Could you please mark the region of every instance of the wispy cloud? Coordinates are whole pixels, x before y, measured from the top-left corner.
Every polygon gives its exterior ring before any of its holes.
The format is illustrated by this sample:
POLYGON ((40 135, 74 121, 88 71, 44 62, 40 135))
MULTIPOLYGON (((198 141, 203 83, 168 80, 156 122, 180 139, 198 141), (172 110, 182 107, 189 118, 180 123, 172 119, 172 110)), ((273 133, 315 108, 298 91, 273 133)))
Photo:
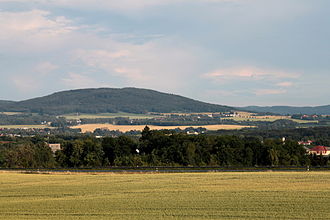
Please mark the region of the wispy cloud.
POLYGON ((73 25, 70 20, 62 16, 50 17, 51 13, 43 10, 30 10, 32 11, 10 12, 6 12, 0 11, 0 27, 1 31, 0 36, 0 45, 4 51, 5 50, 12 52, 19 51, 36 51, 41 50, 45 51, 51 48, 53 49, 57 47, 66 40, 65 38, 79 28, 73 25), (12 44, 8 44, 11 42, 16 42, 12 44))
MULTIPOLYGON (((58 0, 35 0, 31 2, 28 2, 24 0, 0 0, 0 3, 10 3, 15 2, 17 3, 34 4, 52 6, 58 6, 70 8, 78 8, 88 10, 112 10, 124 12, 140 11, 144 9, 155 7, 170 5, 181 3, 191 3, 191 0, 122 0, 118 1, 114 0, 58 0)), ((237 2, 243 0, 195 0, 195 2, 208 3, 231 2, 237 2)))
POLYGON ((89 75, 85 75, 71 72, 69 73, 68 73, 66 77, 62 78, 62 81, 65 86, 69 88, 87 88, 98 87, 102 87, 111 86, 107 84, 102 82, 98 82, 92 77, 87 76, 89 75))
POLYGON ((292 82, 279 82, 281 83, 277 83, 276 85, 282 87, 290 87, 294 85, 292 82))
POLYGON ((58 66, 50 62, 46 61, 47 62, 43 62, 36 65, 35 69, 36 73, 37 73, 44 76, 49 74, 55 70, 58 69, 58 66))
POLYGON ((253 80, 251 81, 260 80, 273 80, 277 79, 298 78, 299 74, 295 73, 291 73, 277 70, 268 69, 264 69, 253 67, 242 67, 238 68, 228 68, 220 69, 204 74, 203 77, 222 82, 240 80, 253 80))
POLYGON ((36 78, 37 77, 32 77, 28 75, 15 75, 10 77, 10 82, 13 83, 13 84, 18 91, 28 93, 33 92, 39 89, 40 89, 41 84, 40 79, 36 78))
POLYGON ((257 89, 259 90, 255 90, 254 93, 254 94, 258 96, 269 95, 276 95, 283 94, 287 93, 287 90, 283 89, 257 89))

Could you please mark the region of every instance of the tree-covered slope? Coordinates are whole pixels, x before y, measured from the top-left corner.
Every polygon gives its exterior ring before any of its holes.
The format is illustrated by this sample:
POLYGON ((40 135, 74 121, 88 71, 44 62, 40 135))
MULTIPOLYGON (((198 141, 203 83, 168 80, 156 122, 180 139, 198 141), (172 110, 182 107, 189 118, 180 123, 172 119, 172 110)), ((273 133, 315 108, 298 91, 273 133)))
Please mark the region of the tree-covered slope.
POLYGON ((176 95, 158 92, 152 90, 132 88, 124 88, 120 89, 110 88, 100 88, 98 89, 82 89, 59 92, 46 96, 8 104, 1 107, 0 111, 20 111, 53 114, 61 114, 78 112, 83 113, 123 112, 134 113, 159 112, 206 112, 229 111, 233 109, 231 107, 206 103, 176 95))
POLYGON ((251 106, 246 107, 242 108, 242 109, 250 111, 259 112, 269 112, 279 114, 285 114, 283 115, 290 114, 313 114, 326 115, 330 115, 330 105, 324 105, 326 106, 306 107, 302 107, 282 106, 271 106, 267 107, 251 106))
POLYGON ((13 102, 15 101, 0 100, 0 106, 11 104, 15 103, 13 102))

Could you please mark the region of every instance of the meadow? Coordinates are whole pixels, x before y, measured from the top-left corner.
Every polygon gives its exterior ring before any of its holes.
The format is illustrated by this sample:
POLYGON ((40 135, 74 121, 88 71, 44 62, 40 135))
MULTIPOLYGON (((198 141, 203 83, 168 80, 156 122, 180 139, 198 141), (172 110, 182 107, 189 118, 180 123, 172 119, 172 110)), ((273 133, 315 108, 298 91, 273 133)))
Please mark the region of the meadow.
POLYGON ((1 172, 0 177, 0 219, 330 219, 330 214, 328 205, 330 201, 330 172, 234 172, 200 173, 159 173, 137 174, 128 173, 114 174, 91 173, 79 174, 27 174, 8 172, 1 172))
MULTIPOLYGON (((97 128, 113 130, 118 130, 122 132, 125 132, 133 130, 137 130, 142 131, 145 127, 145 125, 122 125, 102 124, 82 124, 84 125, 80 125, 71 127, 72 128, 79 128, 81 129, 83 133, 88 132, 92 132, 97 128)), ((197 128, 200 127, 205 128, 208 130, 219 130, 221 129, 228 130, 243 129, 241 128, 252 127, 250 126, 230 125, 225 125, 221 124, 219 125, 207 125, 187 126, 160 126, 148 125, 149 128, 153 130, 172 129, 180 128, 181 130, 185 129, 189 127, 197 128)))

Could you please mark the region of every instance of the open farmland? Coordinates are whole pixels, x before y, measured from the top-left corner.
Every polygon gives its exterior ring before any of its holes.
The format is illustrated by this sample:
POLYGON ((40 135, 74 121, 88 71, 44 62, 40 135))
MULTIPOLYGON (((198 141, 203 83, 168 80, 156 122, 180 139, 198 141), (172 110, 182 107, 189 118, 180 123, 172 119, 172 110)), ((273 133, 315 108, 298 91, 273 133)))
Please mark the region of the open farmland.
POLYGON ((9 115, 19 115, 24 113, 21 112, 0 112, 0 114, 9 115))
POLYGON ((0 203, 0 219, 7 219, 330 219, 330 213, 327 205, 330 201, 330 172, 246 172, 200 173, 158 174, 63 174, 46 175, 38 174, 5 173, 0 173, 1 192, 0 203))
MULTIPOLYGON (((113 130, 118 130, 122 132, 125 132, 133 130, 138 130, 142 131, 145 127, 145 125, 122 125, 102 124, 86 124, 82 125, 74 126, 71 128, 79 128, 81 129, 83 133, 88 132, 92 132, 97 128, 113 130)), ((149 128, 153 130, 172 129, 180 128, 181 129, 185 129, 189 127, 197 128, 200 127, 206 128, 208 130, 218 130, 222 129, 229 130, 241 129, 246 127, 250 127, 250 126, 230 125, 207 125, 187 126, 160 126, 148 125, 149 128)))

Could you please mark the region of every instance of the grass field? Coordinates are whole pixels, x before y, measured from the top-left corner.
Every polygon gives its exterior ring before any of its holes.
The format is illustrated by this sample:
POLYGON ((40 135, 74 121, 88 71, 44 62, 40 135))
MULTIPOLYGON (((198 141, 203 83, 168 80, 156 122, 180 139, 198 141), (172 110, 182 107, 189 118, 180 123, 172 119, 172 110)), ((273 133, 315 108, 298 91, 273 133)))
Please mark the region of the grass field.
MULTIPOLYGON (((81 129, 83 133, 88 132, 93 132, 95 129, 100 128, 112 130, 118 130, 122 132, 125 132, 133 130, 138 130, 142 131, 145 127, 145 125, 122 125, 102 124, 85 124, 83 125, 74 126, 71 128, 79 128, 81 129)), ((149 128, 153 130, 170 129, 174 129, 178 128, 183 129, 190 127, 199 128, 197 127, 202 127, 207 129, 208 130, 216 130, 223 129, 230 130, 241 129, 246 127, 250 127, 250 126, 230 125, 208 125, 188 126, 160 126, 148 125, 149 128)))
POLYGON ((141 114, 123 113, 101 113, 99 114, 78 114, 80 115, 75 114, 71 114, 61 115, 61 116, 71 120, 76 120, 84 118, 87 119, 106 118, 126 117, 128 117, 131 119, 143 119, 154 118, 155 116, 145 114, 141 114))
POLYGON ((240 173, 225 172, 223 173, 205 173, 153 174, 59 174, 52 175, 38 174, 0 173, 0 219, 295 219, 330 219, 329 205, 330 199, 330 172, 246 172, 240 173))

